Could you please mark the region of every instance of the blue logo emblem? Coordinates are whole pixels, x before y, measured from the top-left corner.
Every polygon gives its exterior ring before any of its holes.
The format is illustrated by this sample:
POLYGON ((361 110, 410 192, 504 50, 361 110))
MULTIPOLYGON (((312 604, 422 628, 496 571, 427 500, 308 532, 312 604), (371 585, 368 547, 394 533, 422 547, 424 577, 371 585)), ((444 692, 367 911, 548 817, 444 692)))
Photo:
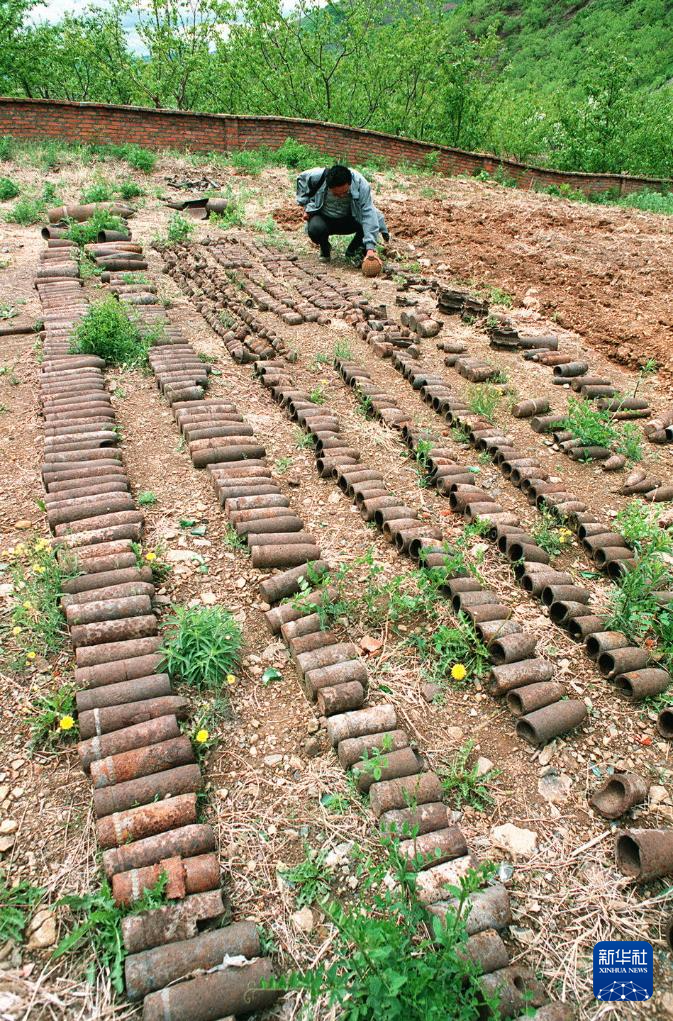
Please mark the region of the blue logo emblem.
POLYGON ((593 991, 596 998, 603 1001, 645 1001, 653 996, 653 949, 648 941, 601 941, 595 945, 593 953, 593 991))

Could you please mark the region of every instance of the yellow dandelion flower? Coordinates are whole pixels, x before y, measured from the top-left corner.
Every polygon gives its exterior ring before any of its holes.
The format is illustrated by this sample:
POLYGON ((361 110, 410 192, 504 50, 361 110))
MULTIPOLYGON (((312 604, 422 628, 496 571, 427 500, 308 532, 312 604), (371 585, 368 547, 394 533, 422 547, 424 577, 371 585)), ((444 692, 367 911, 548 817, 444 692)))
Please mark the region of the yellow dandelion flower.
POLYGON ((148 562, 152 562, 156 560, 157 558, 157 554, 153 552, 149 552, 145 554, 145 558, 148 562))
POLYGON ((227 684, 230 685, 234 685, 236 682, 236 676, 230 673, 226 675, 225 679, 227 684))
POLYGON ((37 654, 33 651, 29 651, 26 655, 27 661, 31 662, 36 658, 37 654))
POLYGON ((75 721, 73 717, 69 715, 65 715, 60 719, 59 724, 59 728, 64 731, 68 731, 72 729, 75 725, 75 721))
POLYGON ((455 663, 451 669, 451 676, 453 680, 460 681, 464 680, 467 675, 467 671, 465 667, 462 663, 455 663))
POLYGON ((203 744, 207 742, 210 736, 208 730, 204 729, 200 729, 197 733, 195 737, 196 743, 203 744))
POLYGON ((25 610, 29 610, 33 608, 31 602, 27 600, 25 601, 24 601, 22 605, 25 610))
POLYGON ((17 626, 15 626, 12 630, 12 634, 13 636, 17 636, 21 633, 22 629, 21 627, 17 626))
POLYGON ((45 573, 45 567, 41 565, 37 564, 33 565, 32 566, 33 570, 35 574, 40 575, 45 573))

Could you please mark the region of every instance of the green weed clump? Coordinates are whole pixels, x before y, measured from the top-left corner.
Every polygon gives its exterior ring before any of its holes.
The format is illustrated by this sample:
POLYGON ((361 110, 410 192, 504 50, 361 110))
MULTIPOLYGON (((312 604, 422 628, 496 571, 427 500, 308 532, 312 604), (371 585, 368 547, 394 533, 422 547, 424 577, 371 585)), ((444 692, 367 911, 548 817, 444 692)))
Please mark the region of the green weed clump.
POLYGON ((45 203, 40 199, 23 197, 16 204, 5 216, 6 221, 18 224, 24 226, 29 226, 42 221, 45 214, 45 203))
POLYGON ((140 366, 147 364, 149 349, 154 338, 148 334, 141 334, 137 321, 131 317, 126 306, 109 295, 101 300, 91 304, 86 314, 78 324, 70 349, 72 353, 97 355, 105 360, 109 365, 140 366))
POLYGON ((322 1002, 343 1021, 447 1021, 472 1021, 484 1009, 495 1008, 495 996, 484 995, 479 985, 479 968, 462 949, 467 938, 465 924, 469 896, 493 875, 492 865, 481 865, 454 886, 447 886, 447 897, 456 899, 444 918, 432 917, 417 896, 417 869, 423 862, 421 855, 412 861, 402 857, 391 840, 384 859, 378 863, 363 854, 353 857, 352 870, 358 883, 358 897, 354 903, 344 904, 328 895, 319 897, 320 908, 336 931, 331 949, 335 960, 328 965, 321 963, 304 972, 291 972, 274 981, 282 989, 305 990, 312 1006, 322 1002))
POLYGON ((552 512, 548 508, 543 507, 539 518, 531 533, 537 544, 552 557, 558 556, 572 538, 572 531, 558 523, 552 512))
POLYGON ((47 540, 39 539, 31 548, 19 543, 15 548, 10 570, 17 599, 12 611, 12 634, 28 665, 39 655, 48 656, 59 651, 63 643, 66 632, 65 622, 60 607, 63 580, 70 575, 59 565, 47 540))
POLYGON ((81 947, 85 947, 90 958, 86 970, 86 978, 92 985, 101 971, 108 976, 115 991, 121 994, 124 990, 124 962, 127 955, 122 936, 121 923, 126 916, 155 909, 166 903, 167 874, 163 871, 156 884, 147 890, 130 907, 121 907, 116 904, 108 880, 103 880, 99 890, 89 894, 63 896, 57 904, 70 908, 71 912, 83 916, 84 920, 60 941, 53 955, 53 959, 57 959, 81 947))
POLYGON ((115 191, 111 183, 100 178, 81 192, 81 202, 85 204, 110 201, 114 198, 115 191))
POLYGON ((570 397, 568 404, 568 413, 561 428, 567 429, 584 446, 600 446, 622 454, 632 463, 642 460, 642 446, 638 429, 633 423, 620 424, 613 421, 611 411, 598 409, 590 401, 570 397))
POLYGON ((25 880, 10 886, 4 874, 0 871, 0 942, 4 943, 11 941, 18 944, 23 942, 24 934, 28 919, 28 914, 35 905, 44 895, 44 890, 33 886, 25 880))
POLYGON ((297 865, 290 869, 281 871, 280 875, 296 893, 295 899, 297 907, 307 906, 313 903, 329 891, 329 875, 325 867, 325 861, 327 857, 327 851, 323 849, 314 852, 308 845, 305 845, 305 858, 297 865))
POLYGON ((75 687, 71 684, 64 684, 53 694, 36 697, 32 703, 28 718, 30 729, 30 750, 53 748, 59 741, 66 742, 78 736, 78 727, 76 721, 75 687))
POLYGON ((442 788, 453 805, 457 808, 468 805, 478 811, 483 811, 493 803, 493 798, 489 790, 489 785, 501 772, 496 769, 491 769, 480 775, 476 763, 471 766, 467 765, 475 745, 474 741, 468 740, 457 752, 447 771, 441 775, 442 788))
POLYGON ((19 195, 20 191, 18 184, 9 178, 4 177, 0 177, 0 201, 6 201, 19 195))
POLYGON ((81 222, 70 221, 66 237, 82 247, 87 244, 97 241, 99 232, 103 230, 111 230, 120 231, 124 229, 124 223, 122 219, 105 209, 97 209, 88 220, 81 222))
POLYGON ((230 612, 222 607, 183 607, 177 609, 166 630, 162 651, 166 670, 172 679, 197 689, 221 690, 229 675, 234 676, 239 664, 243 641, 240 627, 230 612))
POLYGON ((485 382, 484 384, 477 384, 468 388, 467 402, 470 409, 473 413, 481 415, 490 422, 494 421, 496 411, 502 398, 502 393, 494 386, 485 382))

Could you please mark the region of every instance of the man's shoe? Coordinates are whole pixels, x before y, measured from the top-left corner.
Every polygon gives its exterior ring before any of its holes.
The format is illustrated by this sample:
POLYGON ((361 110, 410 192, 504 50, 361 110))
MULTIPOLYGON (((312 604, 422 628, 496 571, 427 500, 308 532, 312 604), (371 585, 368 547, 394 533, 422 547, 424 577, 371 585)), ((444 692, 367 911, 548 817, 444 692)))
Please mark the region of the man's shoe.
POLYGON ((320 254, 319 259, 323 262, 330 262, 331 258, 331 246, 329 243, 325 243, 320 246, 320 254))

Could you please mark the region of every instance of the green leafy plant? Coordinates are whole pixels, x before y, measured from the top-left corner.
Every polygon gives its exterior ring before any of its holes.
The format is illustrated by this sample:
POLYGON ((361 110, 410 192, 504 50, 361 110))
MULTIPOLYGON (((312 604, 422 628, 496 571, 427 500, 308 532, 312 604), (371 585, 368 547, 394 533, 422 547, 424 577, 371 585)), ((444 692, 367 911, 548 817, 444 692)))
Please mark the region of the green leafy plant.
POLYGON ((99 178, 81 192, 81 202, 85 204, 111 201, 114 197, 114 188, 111 183, 99 178))
POLYGON ((124 963, 127 953, 122 937, 121 924, 124 917, 133 914, 140 914, 166 904, 167 872, 162 873, 154 886, 144 890, 140 898, 128 907, 119 907, 114 900, 108 880, 103 880, 99 889, 93 893, 81 895, 66 895, 58 900, 58 905, 68 907, 72 913, 84 916, 84 920, 60 941, 53 954, 55 960, 84 946, 92 958, 86 969, 87 980, 92 983, 101 969, 109 977, 115 991, 120 994, 124 991, 124 963))
POLYGON ((65 742, 77 738, 78 734, 76 715, 75 689, 72 684, 65 684, 52 694, 38 696, 32 702, 27 720, 30 727, 30 750, 54 747, 59 742, 65 742))
POLYGON ((279 474, 285 474, 292 464, 292 457, 286 456, 276 460, 274 464, 274 470, 279 474))
POLYGON ((571 530, 559 524, 553 513, 547 508, 543 506, 540 516, 531 532, 537 544, 552 557, 559 555, 564 547, 572 538, 571 530))
POLYGON ((280 875, 296 892, 296 903, 298 907, 310 905, 329 890, 329 875, 325 868, 325 860, 328 852, 324 850, 314 851, 306 844, 304 844, 305 857, 299 864, 288 870, 280 871, 280 875))
POLYGON ((20 192, 20 188, 18 184, 9 178, 4 177, 0 177, 0 201, 5 201, 17 197, 20 192))
POLYGON ((82 247, 87 244, 96 242, 100 231, 105 230, 111 230, 120 231, 124 229, 124 224, 121 218, 111 213, 105 208, 95 210, 91 217, 82 222, 70 221, 67 232, 66 237, 82 247))
POLYGON ((482 416, 490 422, 494 421, 495 413, 502 398, 501 392, 494 386, 485 382, 484 384, 477 384, 468 388, 467 402, 471 411, 482 416))
POLYGON ((325 391, 325 382, 321 382, 314 387, 309 393, 309 398, 314 404, 321 405, 327 401, 327 395, 325 391))
POLYGON ((45 209, 45 203, 40 199, 23 197, 16 204, 6 215, 5 219, 10 222, 25 226, 29 226, 42 221, 44 217, 45 209))
POLYGON ((226 682, 227 675, 234 675, 239 663, 243 640, 240 627, 228 609, 216 607, 201 607, 177 608, 165 631, 162 649, 165 668, 172 679, 197 689, 220 690, 226 682))
POLYGON ((455 682, 482 677, 490 667, 490 658, 487 648, 479 638, 473 625, 463 613, 459 613, 456 626, 441 625, 428 634, 426 628, 411 636, 410 642, 416 646, 421 654, 424 670, 431 679, 437 681, 450 679, 455 682))
POLYGON ((194 222, 187 220, 180 212, 175 211, 170 218, 167 229, 165 240, 168 244, 174 244, 183 242, 188 240, 192 237, 196 226, 194 222))
POLYGON ((0 942, 11 941, 18 944, 23 941, 29 913, 36 904, 41 900, 45 893, 43 889, 33 886, 28 881, 21 881, 9 887, 4 873, 0 872, 0 942))
POLYGON ((466 804, 478 811, 483 811, 494 803, 489 790, 489 784, 500 775, 500 771, 496 769, 491 769, 486 773, 480 775, 476 763, 469 767, 468 762, 473 751, 475 743, 469 739, 458 751, 449 766, 447 771, 439 774, 443 790, 451 802, 458 808, 466 804))
POLYGON ((144 189, 134 181, 130 180, 122 182, 119 186, 119 194, 123 200, 128 201, 143 196, 145 193, 144 189))
POLYGON ((333 356, 335 360, 349 361, 353 359, 352 347, 345 341, 336 341, 333 347, 333 356))
POLYGON ((154 549, 143 552, 142 545, 138 542, 132 542, 132 549, 136 558, 136 563, 139 568, 150 566, 152 573, 153 582, 158 585, 162 584, 168 577, 172 570, 172 566, 164 559, 165 551, 163 543, 157 543, 154 549))
POLYGON ((71 348, 71 353, 92 354, 101 357, 110 365, 139 366, 147 364, 149 350, 153 337, 149 334, 141 334, 137 320, 131 316, 128 306, 118 301, 111 294, 91 304, 85 315, 79 322, 75 331, 71 348))
POLYGON ((363 854, 353 865, 358 883, 358 900, 347 906, 324 895, 319 905, 336 932, 332 947, 334 963, 313 965, 306 973, 290 972, 274 982, 281 988, 305 990, 312 1005, 322 1002, 343 1021, 445 1021, 450 1014, 452 1021, 470 1021, 480 1015, 480 1010, 493 1010, 497 999, 479 989, 479 969, 461 949, 466 939, 465 920, 469 895, 481 886, 494 871, 489 864, 470 872, 456 886, 447 886, 446 897, 456 899, 444 918, 430 916, 416 893, 416 871, 420 862, 403 858, 390 841, 384 860, 377 864, 363 854))
POLYGON ((304 433, 301 429, 297 428, 294 433, 295 439, 295 444, 298 449, 309 449, 314 447, 315 443, 314 437, 308 433, 304 433))
POLYGON ((139 506, 154 506, 158 503, 156 493, 149 491, 144 491, 137 495, 137 502, 139 506))
POLYGON ((17 645, 22 649, 28 664, 39 654, 46 656, 56 653, 62 646, 66 633, 65 623, 60 607, 63 579, 73 575, 59 564, 48 542, 39 538, 31 548, 19 543, 15 548, 10 570, 17 598, 12 611, 12 634, 17 645))
POLYGON ((227 525, 223 540, 224 544, 229 548, 238 552, 248 552, 248 547, 244 536, 238 534, 233 526, 227 525))

